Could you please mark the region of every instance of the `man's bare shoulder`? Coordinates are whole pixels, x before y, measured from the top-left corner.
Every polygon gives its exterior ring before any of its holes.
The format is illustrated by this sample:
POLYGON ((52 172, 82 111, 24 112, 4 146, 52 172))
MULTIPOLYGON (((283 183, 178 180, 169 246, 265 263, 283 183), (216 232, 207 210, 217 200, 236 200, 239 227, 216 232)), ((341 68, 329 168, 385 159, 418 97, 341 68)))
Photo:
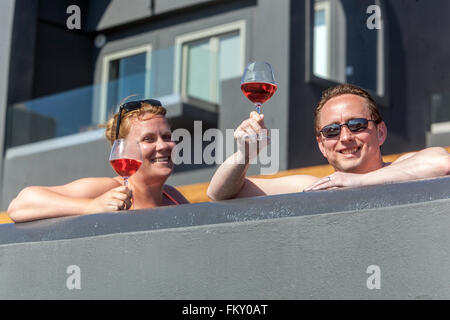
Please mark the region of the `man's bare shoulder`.
POLYGON ((291 176, 280 177, 278 182, 290 185, 298 191, 295 192, 300 192, 307 187, 311 185, 320 179, 320 178, 310 175, 289 175, 291 176))
POLYGON ((265 179, 257 178, 248 178, 249 181, 259 187, 263 190, 265 194, 270 195, 288 193, 302 192, 306 188, 315 182, 320 179, 314 176, 308 175, 292 175, 276 178, 265 179))

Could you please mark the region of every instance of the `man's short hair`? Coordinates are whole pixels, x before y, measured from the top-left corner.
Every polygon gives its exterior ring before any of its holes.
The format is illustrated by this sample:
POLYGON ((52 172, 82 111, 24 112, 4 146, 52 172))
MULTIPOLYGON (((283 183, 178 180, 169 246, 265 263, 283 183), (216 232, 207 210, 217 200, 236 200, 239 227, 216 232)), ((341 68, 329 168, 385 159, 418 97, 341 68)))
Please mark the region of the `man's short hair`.
POLYGON ((357 95, 362 97, 366 100, 368 108, 372 118, 371 120, 375 120, 377 124, 382 121, 380 113, 374 100, 367 91, 357 86, 350 84, 342 84, 323 91, 321 99, 316 107, 314 113, 315 121, 315 131, 316 135, 320 135, 320 129, 321 131, 319 118, 320 112, 326 103, 332 98, 346 94, 352 94, 357 95))

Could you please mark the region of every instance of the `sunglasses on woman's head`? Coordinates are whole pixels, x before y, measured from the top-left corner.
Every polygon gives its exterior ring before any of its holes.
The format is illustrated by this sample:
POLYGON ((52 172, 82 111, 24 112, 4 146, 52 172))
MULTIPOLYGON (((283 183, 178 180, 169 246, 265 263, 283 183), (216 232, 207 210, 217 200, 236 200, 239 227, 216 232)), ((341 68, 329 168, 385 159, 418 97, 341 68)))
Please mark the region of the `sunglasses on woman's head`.
POLYGON ((339 136, 341 131, 342 126, 346 125, 348 129, 352 132, 358 132, 363 131, 368 128, 368 123, 371 121, 376 123, 377 124, 381 122, 379 121, 374 120, 370 120, 363 118, 355 118, 357 119, 352 119, 345 123, 339 124, 336 123, 328 125, 324 127, 320 130, 320 134, 321 132, 325 138, 331 138, 339 136))
POLYGON ((116 140, 118 139, 120 128, 121 121, 122 111, 125 110, 125 113, 133 111, 139 109, 142 105, 143 104, 149 104, 153 106, 162 106, 161 102, 159 100, 151 99, 147 99, 145 100, 131 101, 124 104, 120 106, 119 111, 116 128, 116 140))

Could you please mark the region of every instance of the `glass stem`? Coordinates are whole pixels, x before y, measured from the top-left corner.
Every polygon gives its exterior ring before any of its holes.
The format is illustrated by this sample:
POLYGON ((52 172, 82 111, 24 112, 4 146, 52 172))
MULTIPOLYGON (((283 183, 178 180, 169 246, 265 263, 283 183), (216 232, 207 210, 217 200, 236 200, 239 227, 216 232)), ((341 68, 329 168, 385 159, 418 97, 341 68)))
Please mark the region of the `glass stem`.
POLYGON ((255 103, 255 107, 258 114, 261 114, 261 110, 262 104, 260 103, 255 103))
MULTIPOLYGON (((262 104, 260 103, 255 103, 255 107, 258 114, 262 114, 261 113, 262 104)), ((264 140, 265 137, 264 136, 262 133, 258 133, 260 134, 257 134, 257 140, 260 141, 264 140)))
MULTIPOLYGON (((129 177, 123 177, 124 181, 124 186, 129 187, 129 177)), ((133 197, 132 195, 131 200, 131 205, 129 209, 130 210, 132 209, 134 204, 133 197)))

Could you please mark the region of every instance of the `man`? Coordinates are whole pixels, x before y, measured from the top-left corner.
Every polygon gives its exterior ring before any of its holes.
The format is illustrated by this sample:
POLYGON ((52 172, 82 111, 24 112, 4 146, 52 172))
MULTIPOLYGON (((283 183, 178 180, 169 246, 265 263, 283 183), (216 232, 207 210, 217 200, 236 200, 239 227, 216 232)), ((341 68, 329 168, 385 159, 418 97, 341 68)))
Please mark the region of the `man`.
POLYGON ((212 179, 207 192, 208 196, 213 200, 223 200, 233 198, 280 194, 297 192, 398 182, 450 175, 450 154, 443 148, 428 148, 418 152, 405 154, 391 164, 383 162, 380 148, 386 139, 387 135, 387 130, 374 101, 368 93, 362 89, 353 85, 345 84, 326 90, 315 110, 315 124, 316 138, 320 151, 334 169, 334 174, 321 178, 305 175, 294 175, 280 178, 268 179, 245 178, 251 157, 247 151, 252 140, 243 138, 254 136, 265 128, 263 115, 252 112, 249 119, 245 120, 236 130, 235 137, 238 142, 238 151, 224 162, 218 169, 212 179))

